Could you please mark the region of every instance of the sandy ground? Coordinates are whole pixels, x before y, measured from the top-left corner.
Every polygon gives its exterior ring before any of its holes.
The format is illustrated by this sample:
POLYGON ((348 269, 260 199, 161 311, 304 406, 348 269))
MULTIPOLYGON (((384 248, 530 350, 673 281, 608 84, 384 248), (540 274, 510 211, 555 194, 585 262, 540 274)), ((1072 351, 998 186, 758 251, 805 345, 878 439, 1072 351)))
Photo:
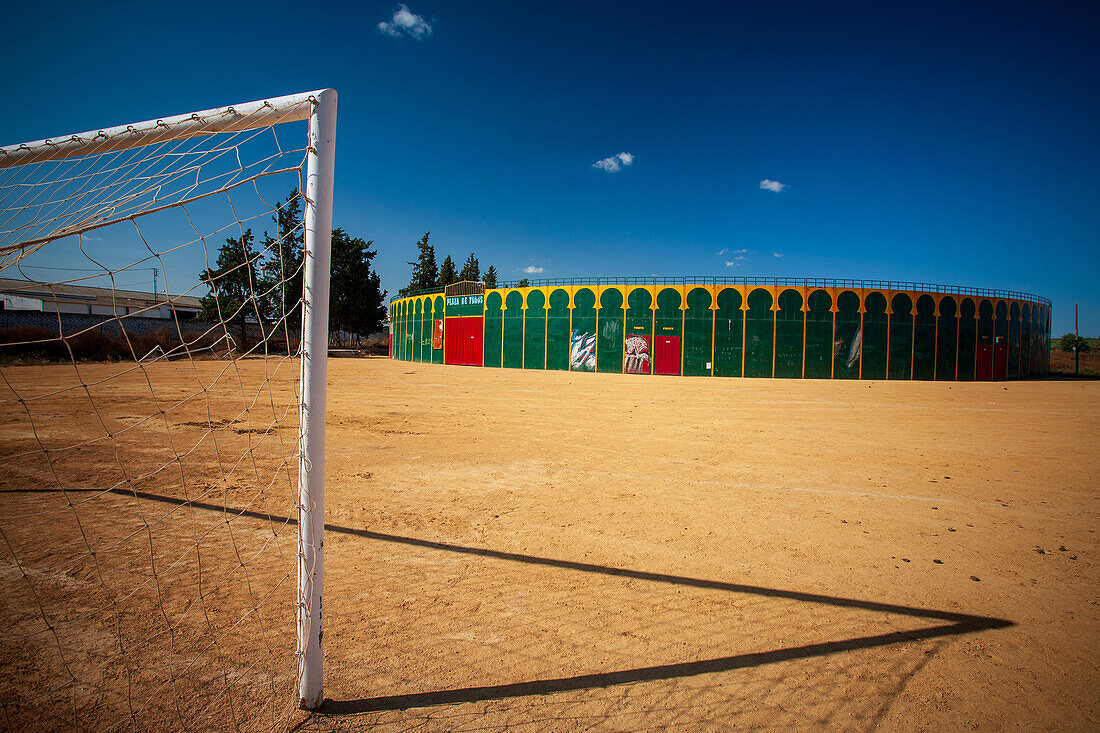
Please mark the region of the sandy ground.
POLYGON ((118 366, 52 367, 4 367, 0 384, 0 673, 7 727, 263 728, 416 730, 867 729, 1097 729, 1100 713, 1100 602, 1096 533, 1100 494, 1100 382, 914 383, 667 378, 449 367, 367 359, 330 361, 325 608, 326 705, 319 715, 286 709, 292 693, 295 528, 279 518, 291 515, 293 362, 162 364, 120 375, 118 366), (100 416, 89 413, 84 389, 45 393, 109 378, 90 389, 100 416))

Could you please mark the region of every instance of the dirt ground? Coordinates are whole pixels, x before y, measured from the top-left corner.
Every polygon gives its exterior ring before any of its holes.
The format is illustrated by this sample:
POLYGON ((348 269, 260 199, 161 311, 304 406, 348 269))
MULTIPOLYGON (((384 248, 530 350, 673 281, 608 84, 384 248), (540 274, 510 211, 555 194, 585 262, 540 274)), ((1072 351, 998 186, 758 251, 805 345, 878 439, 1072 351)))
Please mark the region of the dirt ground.
POLYGON ((320 714, 292 710, 296 528, 284 520, 292 514, 295 362, 162 364, 122 373, 117 365, 0 368, 0 697, 8 728, 90 727, 345 730, 927 729, 1096 729, 1100 720, 1100 587, 1097 574, 1100 477, 1100 382, 927 383, 678 378, 487 369, 404 363, 377 358, 330 360, 325 559, 325 706, 320 714))

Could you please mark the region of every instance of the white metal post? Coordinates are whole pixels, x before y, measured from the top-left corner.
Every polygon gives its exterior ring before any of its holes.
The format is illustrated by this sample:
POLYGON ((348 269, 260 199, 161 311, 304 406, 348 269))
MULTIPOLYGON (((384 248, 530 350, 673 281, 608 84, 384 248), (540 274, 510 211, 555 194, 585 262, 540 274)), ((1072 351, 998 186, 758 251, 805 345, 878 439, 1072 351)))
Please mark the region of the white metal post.
POLYGON ((299 703, 302 708, 317 709, 323 701, 323 542, 324 520, 325 418, 328 334, 329 286, 337 97, 335 90, 327 89, 316 94, 310 117, 309 135, 310 139, 306 170, 302 344, 302 397, 300 416, 298 595, 297 624, 299 703))

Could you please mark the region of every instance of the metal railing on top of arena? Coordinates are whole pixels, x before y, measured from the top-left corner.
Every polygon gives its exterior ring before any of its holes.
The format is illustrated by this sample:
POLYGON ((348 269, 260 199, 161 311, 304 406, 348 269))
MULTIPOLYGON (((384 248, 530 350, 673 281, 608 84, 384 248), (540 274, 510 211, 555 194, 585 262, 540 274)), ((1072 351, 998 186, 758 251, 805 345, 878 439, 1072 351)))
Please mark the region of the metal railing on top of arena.
MULTIPOLYGON (((1050 307, 1053 303, 1047 298, 1029 293, 1017 291, 956 286, 922 282, 812 278, 704 276, 652 277, 607 277, 599 276, 510 281, 497 283, 496 289, 531 287, 603 286, 620 285, 725 285, 787 287, 849 288, 856 289, 922 292, 992 298, 1001 298, 1032 302, 1050 307)), ((403 293, 393 297, 391 301, 420 295, 442 293, 443 287, 438 287, 403 293)))

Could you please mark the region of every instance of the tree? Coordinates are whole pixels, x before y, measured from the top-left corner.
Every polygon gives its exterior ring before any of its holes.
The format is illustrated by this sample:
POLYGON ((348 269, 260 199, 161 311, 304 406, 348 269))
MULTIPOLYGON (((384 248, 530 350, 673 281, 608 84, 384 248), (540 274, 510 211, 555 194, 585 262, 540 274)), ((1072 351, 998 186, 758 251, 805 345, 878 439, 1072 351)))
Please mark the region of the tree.
POLYGON ((418 254, 416 262, 407 262, 414 267, 409 285, 401 291, 402 293, 433 288, 437 287, 439 283, 439 277, 434 248, 429 242, 430 230, 417 242, 418 254))
POLYGON ((264 293, 263 315, 277 323, 277 327, 284 327, 288 333, 297 335, 301 324, 301 301, 302 298, 303 230, 301 202, 297 189, 292 189, 285 202, 276 202, 276 212, 272 219, 277 229, 274 238, 265 230, 261 241, 262 250, 267 253, 267 260, 261 265, 261 287, 264 293), (278 320, 285 317, 284 325, 278 326, 278 320))
POLYGON ((459 280, 452 258, 448 255, 444 260, 440 269, 439 280, 439 285, 445 287, 459 280))
POLYGON ((497 284, 497 274, 494 266, 490 265, 484 275, 484 283, 486 288, 496 288, 497 284))
POLYGON ((379 331, 386 314, 385 291, 381 289, 379 275, 371 269, 371 262, 377 253, 371 249, 373 242, 350 236, 340 227, 332 230, 330 290, 330 331, 365 336, 379 331))
POLYGON ((1072 333, 1067 333, 1061 337, 1059 344, 1059 348, 1064 351, 1083 353, 1090 351, 1090 346, 1087 340, 1072 333))
POLYGON ((261 255, 254 250, 254 239, 251 229, 247 229, 237 238, 227 238, 225 244, 219 248, 216 268, 206 268, 198 276, 210 289, 210 293, 202 298, 197 316, 199 320, 216 323, 236 324, 239 329, 240 340, 239 349, 246 350, 247 318, 262 316, 259 312, 261 305, 257 289, 261 255))
POLYGON ((481 277, 478 260, 473 252, 471 252, 458 276, 460 281, 479 281, 481 277))
POLYGON ((528 279, 526 278, 522 278, 518 283, 517 287, 530 287, 530 283, 528 279))

